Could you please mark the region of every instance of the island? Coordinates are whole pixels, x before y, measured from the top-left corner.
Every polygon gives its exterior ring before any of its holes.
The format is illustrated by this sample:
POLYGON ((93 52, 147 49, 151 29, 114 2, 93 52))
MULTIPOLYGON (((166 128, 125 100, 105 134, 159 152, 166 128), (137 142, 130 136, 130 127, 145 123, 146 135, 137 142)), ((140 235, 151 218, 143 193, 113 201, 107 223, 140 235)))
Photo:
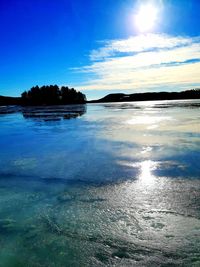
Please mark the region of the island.
POLYGON ((21 97, 12 97, 0 96, 0 105, 12 105, 33 106, 43 106, 59 105, 80 104, 85 104, 87 100, 86 101, 86 96, 82 93, 78 91, 77 92, 74 88, 70 88, 66 86, 59 87, 58 85, 46 85, 39 87, 40 86, 35 86, 30 89, 31 90, 25 91, 21 94, 21 97))

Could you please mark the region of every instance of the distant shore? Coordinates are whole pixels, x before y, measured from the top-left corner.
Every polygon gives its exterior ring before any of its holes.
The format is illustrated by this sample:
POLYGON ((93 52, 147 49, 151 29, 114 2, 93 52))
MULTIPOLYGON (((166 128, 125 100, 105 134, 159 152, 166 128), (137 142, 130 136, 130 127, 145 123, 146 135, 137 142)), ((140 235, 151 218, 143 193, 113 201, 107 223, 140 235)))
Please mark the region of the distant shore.
MULTIPOLYGON (((117 93, 109 94, 104 97, 100 99, 88 101, 85 101, 85 103, 96 103, 117 102, 121 102, 142 101, 167 100, 196 99, 200 99, 200 89, 198 88, 199 89, 194 89, 178 92, 157 92, 139 93, 131 94, 117 93)), ((0 106, 7 105, 24 105, 22 97, 18 97, 0 96, 0 106)), ((81 104, 79 103, 68 103, 71 104, 81 104)), ((47 104, 50 105, 56 105, 54 104, 47 104)), ((63 103, 64 106, 67 103, 63 103)))
POLYGON ((143 93, 127 94, 119 93, 109 94, 104 97, 100 99, 96 100, 87 101, 87 103, 96 103, 115 102, 122 102, 141 101, 168 100, 172 100, 191 99, 200 99, 200 89, 194 89, 185 91, 177 92, 153 92, 143 93))

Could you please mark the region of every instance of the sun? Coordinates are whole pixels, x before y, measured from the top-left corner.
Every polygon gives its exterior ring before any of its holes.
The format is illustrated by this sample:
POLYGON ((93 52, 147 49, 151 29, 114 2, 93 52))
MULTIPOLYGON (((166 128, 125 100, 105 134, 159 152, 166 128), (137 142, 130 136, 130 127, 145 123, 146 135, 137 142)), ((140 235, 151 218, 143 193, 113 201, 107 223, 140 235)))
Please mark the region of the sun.
POLYGON ((135 16, 135 24, 137 28, 140 32, 148 32, 152 31, 155 26, 156 20, 157 22, 158 14, 158 8, 152 4, 147 4, 140 6, 138 11, 136 15, 135 16))

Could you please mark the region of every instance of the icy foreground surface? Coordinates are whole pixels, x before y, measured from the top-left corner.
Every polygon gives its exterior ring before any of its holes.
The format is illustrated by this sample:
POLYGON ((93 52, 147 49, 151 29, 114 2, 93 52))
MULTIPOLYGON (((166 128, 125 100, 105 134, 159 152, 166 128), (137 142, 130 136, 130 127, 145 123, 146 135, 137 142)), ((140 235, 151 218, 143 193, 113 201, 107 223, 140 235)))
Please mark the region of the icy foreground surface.
POLYGON ((78 106, 39 108, 0 107, 0 114, 0 267, 13 266, 43 266, 48 267, 57 266, 200 266, 200 114, 200 101, 190 101, 175 101, 97 104, 78 106))

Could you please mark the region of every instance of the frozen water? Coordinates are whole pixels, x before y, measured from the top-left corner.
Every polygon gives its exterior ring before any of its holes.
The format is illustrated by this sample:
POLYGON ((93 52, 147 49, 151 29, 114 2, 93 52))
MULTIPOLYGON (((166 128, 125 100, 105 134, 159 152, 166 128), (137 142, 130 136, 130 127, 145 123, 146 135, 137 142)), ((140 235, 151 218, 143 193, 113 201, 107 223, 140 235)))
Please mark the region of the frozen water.
POLYGON ((188 100, 186 101, 164 101, 94 104, 83 106, 32 107, 31 108, 7 107, 0 107, 0 252, 0 267, 13 266, 121 266, 200 266, 200 143, 200 100, 188 100))

